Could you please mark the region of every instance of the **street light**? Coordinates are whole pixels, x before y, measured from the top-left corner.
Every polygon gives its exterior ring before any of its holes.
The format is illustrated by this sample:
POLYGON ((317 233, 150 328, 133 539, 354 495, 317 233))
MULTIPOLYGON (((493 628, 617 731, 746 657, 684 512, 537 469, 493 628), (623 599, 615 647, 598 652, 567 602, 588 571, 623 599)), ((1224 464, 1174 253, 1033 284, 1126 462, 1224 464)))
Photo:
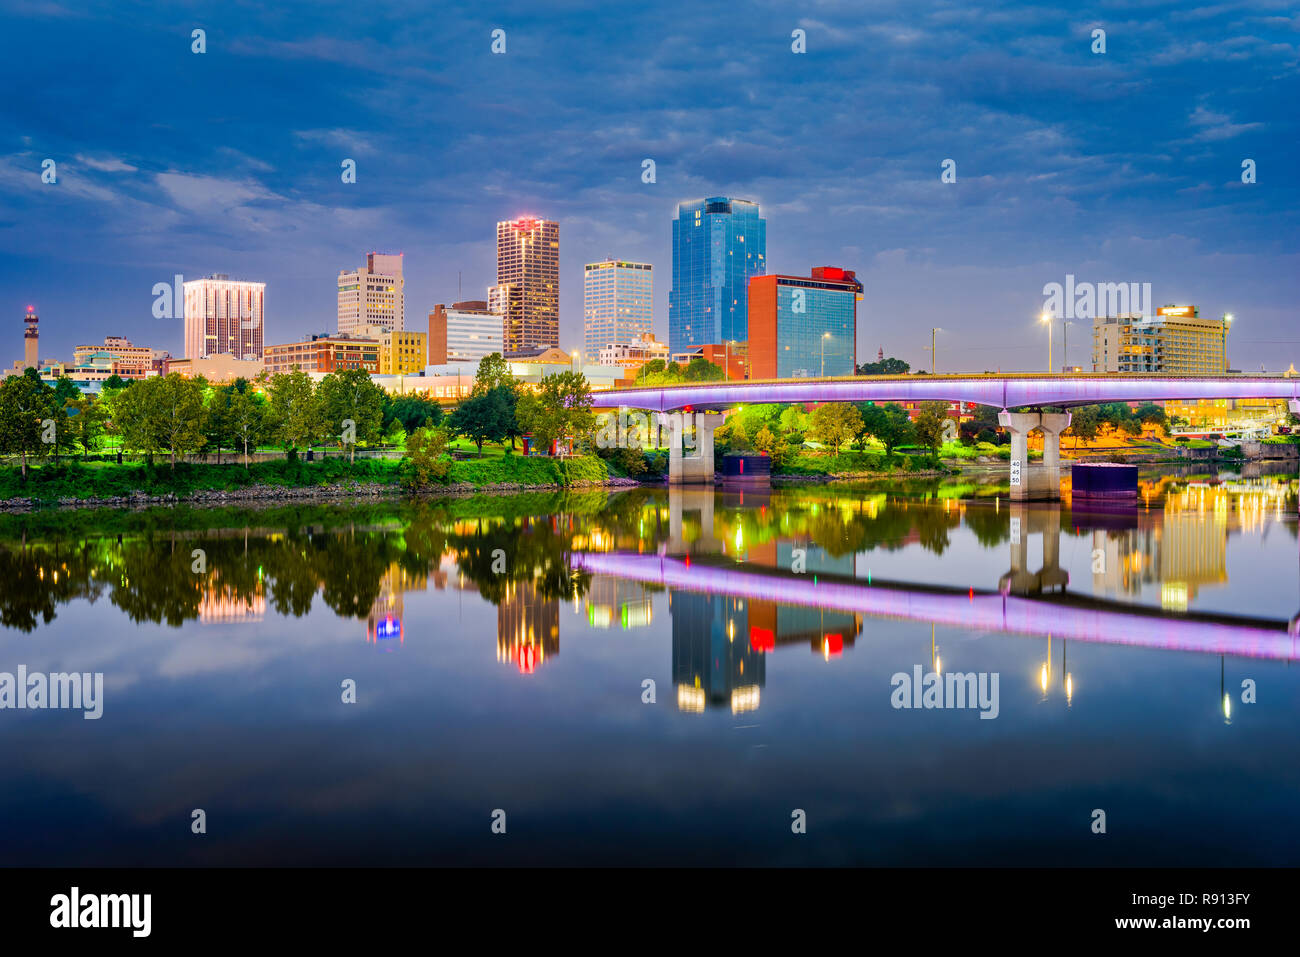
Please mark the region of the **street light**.
POLYGON ((824 347, 827 339, 831 338, 831 334, 828 332, 824 332, 821 341, 821 376, 824 377, 825 371, 824 347))
POLYGON ((931 374, 934 374, 936 370, 936 335, 938 331, 944 331, 939 327, 934 327, 931 331, 931 346, 928 348, 931 353, 931 374))
POLYGON ((1053 325, 1052 321, 1053 317, 1049 312, 1045 311, 1040 315, 1040 321, 1047 325, 1049 333, 1049 342, 1048 373, 1050 374, 1053 370, 1053 359, 1052 336, 1053 325))
POLYGON ((1063 371, 1069 371, 1068 356, 1068 326, 1074 323, 1063 319, 1063 371))

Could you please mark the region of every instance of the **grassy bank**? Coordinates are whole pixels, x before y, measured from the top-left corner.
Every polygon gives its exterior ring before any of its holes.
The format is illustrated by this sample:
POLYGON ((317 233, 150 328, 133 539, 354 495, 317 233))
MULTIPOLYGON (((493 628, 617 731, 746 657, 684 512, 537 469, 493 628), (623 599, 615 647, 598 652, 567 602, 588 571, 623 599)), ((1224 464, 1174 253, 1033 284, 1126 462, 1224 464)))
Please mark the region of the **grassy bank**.
MULTIPOLYGON (((56 502, 62 499, 107 499, 138 494, 182 497, 201 492, 233 492, 253 488, 343 488, 359 484, 400 486, 404 470, 400 459, 360 459, 353 463, 337 458, 309 463, 300 460, 255 463, 248 468, 236 464, 216 465, 181 463, 174 470, 166 464, 98 464, 89 466, 74 462, 44 465, 31 469, 25 482, 18 468, 0 469, 0 500, 21 499, 56 502)), ((467 484, 477 488, 496 485, 547 486, 568 486, 581 482, 603 482, 609 477, 604 462, 591 456, 560 460, 538 457, 506 456, 450 463, 445 485, 467 484)))
POLYGON ((896 453, 888 458, 882 453, 845 450, 836 455, 826 454, 822 455, 802 454, 788 458, 773 468, 773 475, 817 476, 822 475, 851 475, 882 472, 914 472, 936 468, 938 464, 929 455, 912 455, 896 453))

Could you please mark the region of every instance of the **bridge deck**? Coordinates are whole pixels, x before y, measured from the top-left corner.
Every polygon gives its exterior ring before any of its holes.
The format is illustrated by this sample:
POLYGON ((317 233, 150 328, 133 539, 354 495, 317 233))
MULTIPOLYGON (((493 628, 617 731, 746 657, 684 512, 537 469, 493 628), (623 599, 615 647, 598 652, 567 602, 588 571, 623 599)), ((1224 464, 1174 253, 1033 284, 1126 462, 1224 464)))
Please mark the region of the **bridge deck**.
POLYGON ((1089 373, 1058 375, 1025 373, 831 377, 699 383, 613 390, 593 393, 593 406, 602 409, 625 407, 655 411, 725 409, 741 404, 847 401, 913 402, 926 401, 966 402, 1008 409, 1045 406, 1062 407, 1118 402, 1206 399, 1300 399, 1300 377, 1223 375, 1219 376, 1168 376, 1089 373))

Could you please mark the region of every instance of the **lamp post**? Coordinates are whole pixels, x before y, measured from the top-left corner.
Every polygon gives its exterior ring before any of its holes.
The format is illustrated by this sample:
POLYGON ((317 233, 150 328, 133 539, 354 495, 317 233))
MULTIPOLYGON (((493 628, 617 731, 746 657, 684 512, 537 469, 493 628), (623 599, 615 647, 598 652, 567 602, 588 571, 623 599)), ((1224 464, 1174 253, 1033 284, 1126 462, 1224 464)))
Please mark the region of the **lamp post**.
POLYGON ((1063 371, 1069 370, 1068 357, 1068 326, 1074 323, 1063 319, 1062 323, 1063 329, 1063 371))
POLYGON ((1226 374, 1229 367, 1226 345, 1226 339, 1234 318, 1233 314, 1229 313, 1224 313, 1222 329, 1224 373, 1226 374))
POLYGON ((929 349, 931 353, 931 374, 935 374, 936 368, 936 335, 938 331, 944 331, 939 327, 934 327, 931 331, 931 345, 929 349))
POLYGON ((1047 370, 1049 374, 1053 371, 1053 359, 1052 336, 1053 325, 1052 320, 1053 318, 1051 314, 1045 311, 1040 315, 1040 321, 1047 325, 1049 333, 1049 342, 1048 365, 1047 370))
POLYGON ((821 338, 821 376, 825 377, 825 364, 824 349, 826 340, 832 337, 829 332, 825 332, 821 338))

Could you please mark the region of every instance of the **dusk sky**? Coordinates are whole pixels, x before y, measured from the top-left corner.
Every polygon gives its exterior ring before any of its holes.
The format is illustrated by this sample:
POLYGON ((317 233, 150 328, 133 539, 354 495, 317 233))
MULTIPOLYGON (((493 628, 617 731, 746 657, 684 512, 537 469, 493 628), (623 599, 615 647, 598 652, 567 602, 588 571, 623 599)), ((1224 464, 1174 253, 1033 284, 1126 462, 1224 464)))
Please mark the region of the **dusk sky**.
MULTIPOLYGON (((678 202, 720 194, 759 201, 768 223, 767 271, 806 275, 815 264, 853 268, 866 286, 857 324, 860 362, 880 349, 927 368, 930 327, 939 326, 938 371, 1043 370, 1047 335, 1037 322, 1046 282, 1151 282, 1156 303, 1197 304, 1203 316, 1236 315, 1228 353, 1234 369, 1280 371, 1300 359, 1300 220, 1297 183, 1300 19, 1292 2, 1042 4, 883 2, 581 4, 547 3, 333 4, 46 2, 3 3, 0 195, 0 366, 21 357, 22 314, 29 303, 40 312, 41 358, 71 359, 71 347, 113 334, 181 354, 183 322, 152 317, 154 283, 218 273, 266 282, 266 343, 336 328, 335 277, 374 250, 405 253, 407 327, 422 330, 431 305, 460 298, 481 300, 494 279, 495 222, 527 213, 561 222, 561 346, 581 347, 582 264, 612 255, 655 265, 655 333, 666 342, 672 221, 678 202), (340 163, 356 160, 357 183, 341 183, 340 163), (943 160, 956 160, 957 183, 940 182, 943 160), (193 29, 206 30, 206 54, 191 53, 193 29), (492 30, 506 31, 506 54, 491 53, 492 30), (792 30, 806 31, 807 53, 792 53, 792 30), (57 183, 41 182, 44 159, 57 162, 57 183), (642 183, 643 159, 656 161, 657 183, 642 183), (1092 53, 1093 29, 1105 29, 1106 53, 1092 53), (1255 160, 1257 183, 1242 184, 1244 159, 1255 160)), ((1090 324, 1070 328, 1070 362, 1089 364, 1090 324)))

